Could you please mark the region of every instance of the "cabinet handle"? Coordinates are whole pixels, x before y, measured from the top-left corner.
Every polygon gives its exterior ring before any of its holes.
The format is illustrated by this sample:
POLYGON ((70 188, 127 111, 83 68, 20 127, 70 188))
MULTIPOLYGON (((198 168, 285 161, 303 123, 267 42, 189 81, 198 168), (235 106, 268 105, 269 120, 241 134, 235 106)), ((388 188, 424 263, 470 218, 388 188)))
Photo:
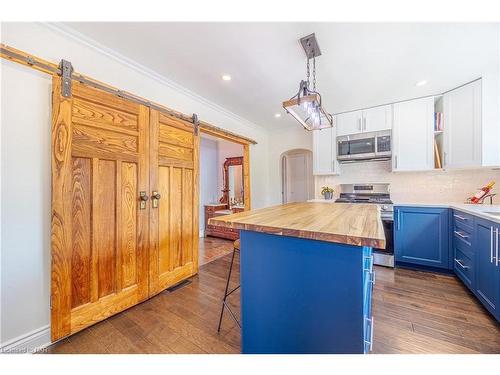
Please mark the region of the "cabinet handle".
POLYGON ((375 283, 376 285, 376 273, 374 271, 371 274, 372 276, 370 281, 374 287, 375 283))
POLYGON ((372 315, 371 320, 371 326, 370 343, 370 351, 374 350, 373 349, 373 342, 374 326, 374 318, 372 315))
POLYGON ((495 265, 498 266, 499 264, 499 228, 496 228, 496 256, 495 265))
POLYGON ((368 341, 365 340, 365 343, 369 344, 369 351, 372 351, 373 347, 373 338, 374 324, 374 320, 372 315, 371 319, 369 318, 364 318, 369 322, 371 330, 370 333, 370 340, 368 341))
POLYGON ((361 131, 362 131, 361 118, 358 118, 358 130, 361 131))
POLYGON ((493 226, 491 226, 490 229, 490 263, 493 263, 493 235, 494 231, 493 230, 493 226))
POLYGON ((470 267, 463 265, 461 261, 455 258, 455 262, 463 269, 467 269, 470 267))
POLYGON ((398 157, 399 156, 395 155, 395 169, 399 168, 398 167, 398 157))
POLYGON ((366 117, 363 117, 363 129, 365 132, 367 128, 366 123, 366 117))
POLYGON ((468 239, 469 236, 465 235, 464 235, 461 233, 457 231, 454 231, 455 234, 465 240, 468 239))
POLYGON ((454 217, 461 220, 466 221, 468 221, 468 218, 460 216, 460 215, 455 214, 454 217))

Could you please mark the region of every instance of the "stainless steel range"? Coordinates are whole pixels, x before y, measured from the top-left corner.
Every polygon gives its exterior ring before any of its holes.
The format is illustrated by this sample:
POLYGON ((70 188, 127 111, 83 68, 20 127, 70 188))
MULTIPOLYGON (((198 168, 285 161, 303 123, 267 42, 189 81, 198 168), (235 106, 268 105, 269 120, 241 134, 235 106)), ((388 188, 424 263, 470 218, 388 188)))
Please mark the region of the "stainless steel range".
POLYGON ((344 203, 366 203, 379 205, 381 212, 381 217, 384 229, 386 240, 386 249, 374 249, 374 263, 382 266, 394 267, 393 229, 393 223, 394 219, 393 212, 393 203, 390 198, 390 193, 389 184, 381 183, 373 183, 371 184, 340 184, 341 189, 340 196, 335 202, 344 203))

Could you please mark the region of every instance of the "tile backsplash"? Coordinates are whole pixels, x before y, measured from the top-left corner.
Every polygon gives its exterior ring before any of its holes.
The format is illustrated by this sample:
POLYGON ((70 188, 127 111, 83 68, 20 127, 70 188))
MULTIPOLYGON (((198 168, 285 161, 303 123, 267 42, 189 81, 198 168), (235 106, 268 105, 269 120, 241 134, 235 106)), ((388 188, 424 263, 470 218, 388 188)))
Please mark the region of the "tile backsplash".
POLYGON ((315 176, 315 198, 322 198, 320 191, 322 186, 329 186, 335 188, 334 198, 338 197, 341 183, 390 183, 391 189, 391 197, 394 202, 414 202, 429 203, 464 202, 466 198, 472 195, 480 188, 493 179, 497 182, 492 193, 499 193, 494 199, 494 204, 500 204, 500 173, 499 169, 486 168, 467 170, 443 170, 420 172, 391 172, 391 161, 374 161, 346 164, 340 166, 341 175, 337 176, 315 176))

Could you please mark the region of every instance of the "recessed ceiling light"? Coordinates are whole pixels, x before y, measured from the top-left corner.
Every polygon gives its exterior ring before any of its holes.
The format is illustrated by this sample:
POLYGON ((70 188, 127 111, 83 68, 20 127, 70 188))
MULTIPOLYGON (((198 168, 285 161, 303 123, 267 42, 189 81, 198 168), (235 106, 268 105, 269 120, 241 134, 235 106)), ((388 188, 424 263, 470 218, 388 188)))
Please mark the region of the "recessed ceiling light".
POLYGON ((281 117, 281 113, 277 113, 273 116, 275 116, 275 118, 280 118, 281 117))
POLYGON ((422 80, 420 81, 419 81, 414 85, 419 86, 423 86, 427 84, 427 80, 422 80))
POLYGON ((224 74, 221 76, 222 80, 226 81, 230 81, 231 80, 231 76, 228 74, 224 74))

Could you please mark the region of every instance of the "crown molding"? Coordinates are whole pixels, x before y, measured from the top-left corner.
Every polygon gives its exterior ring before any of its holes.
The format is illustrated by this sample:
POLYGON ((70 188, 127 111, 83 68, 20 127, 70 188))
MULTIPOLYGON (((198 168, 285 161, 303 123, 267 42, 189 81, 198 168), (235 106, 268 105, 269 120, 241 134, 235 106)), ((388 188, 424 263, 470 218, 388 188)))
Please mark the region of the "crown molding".
POLYGON ((163 75, 108 47, 60 22, 40 22, 38 23, 57 33, 84 45, 142 74, 147 76, 192 99, 199 102, 212 109, 226 116, 252 130, 258 130, 269 134, 269 129, 255 123, 219 105, 179 84, 163 75))

